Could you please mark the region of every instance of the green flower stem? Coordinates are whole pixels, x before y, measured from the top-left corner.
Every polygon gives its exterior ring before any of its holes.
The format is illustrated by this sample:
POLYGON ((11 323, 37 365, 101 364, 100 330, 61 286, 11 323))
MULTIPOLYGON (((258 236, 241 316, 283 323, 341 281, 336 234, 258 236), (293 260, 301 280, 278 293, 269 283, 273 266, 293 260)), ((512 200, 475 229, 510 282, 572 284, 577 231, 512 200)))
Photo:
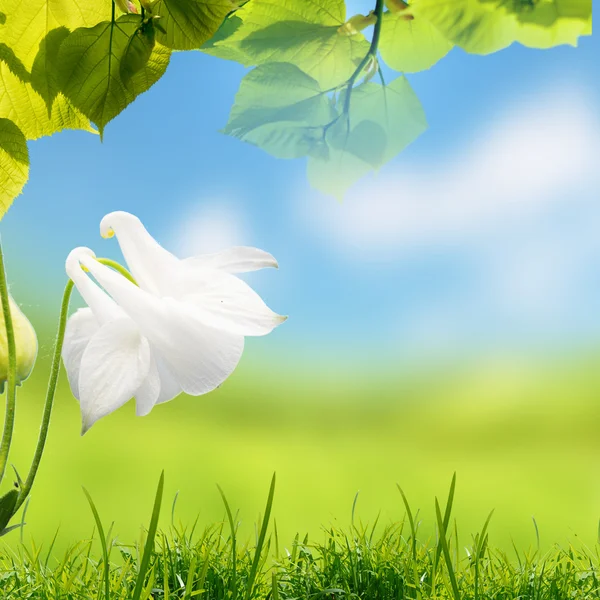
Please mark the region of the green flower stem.
POLYGON ((72 291, 74 286, 73 282, 69 279, 64 291, 54 352, 44 409, 41 427, 35 452, 29 472, 21 490, 14 510, 15 514, 27 497, 31 489, 37 473, 43 452, 47 436, 52 409, 60 368, 61 357, 68 314, 68 310, 72 291))
POLYGON ((133 277, 130 272, 117 262, 113 260, 105 258, 97 258, 96 260, 101 263, 112 268, 118 272, 131 282, 137 286, 138 285, 136 281, 133 277))
MULTIPOLYGON (((29 494, 33 485, 39 466, 44 449, 48 431, 60 368, 63 344, 68 316, 68 312, 71 295, 74 285, 70 279, 65 288, 62 301, 57 335, 43 415, 39 436, 33 460, 27 477, 19 495, 14 512, 18 510, 29 494)), ((118 263, 110 259, 97 258, 98 262, 113 268, 133 283, 137 285, 135 280, 129 272, 118 263)))
POLYGON ((14 425, 16 401, 16 349, 14 332, 10 309, 9 296, 2 250, 0 243, 0 294, 6 334, 8 355, 8 372, 6 406, 6 410, 3 435, 0 445, 0 482, 2 481, 5 471, 12 439, 14 425))

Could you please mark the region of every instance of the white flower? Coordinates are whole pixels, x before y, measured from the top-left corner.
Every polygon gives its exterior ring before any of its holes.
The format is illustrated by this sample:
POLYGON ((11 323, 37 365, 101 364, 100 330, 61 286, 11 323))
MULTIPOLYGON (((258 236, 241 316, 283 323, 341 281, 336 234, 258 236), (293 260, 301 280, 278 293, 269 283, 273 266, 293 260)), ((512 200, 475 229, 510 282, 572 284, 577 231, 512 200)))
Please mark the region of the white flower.
POLYGON ((93 252, 86 248, 77 248, 70 253, 65 268, 89 307, 77 311, 68 321, 63 351, 63 359, 73 393, 82 407, 82 435, 100 418, 112 412, 135 396, 137 415, 147 415, 156 404, 168 401, 183 391, 191 395, 200 395, 215 389, 231 374, 240 360, 246 335, 265 335, 287 318, 274 313, 248 285, 233 274, 278 265, 272 256, 254 248, 237 247, 220 253, 180 260, 163 248, 151 237, 137 218, 127 213, 110 213, 101 222, 101 232, 104 237, 116 236, 137 286, 115 271, 97 261, 93 252), (95 283, 83 269, 95 277, 95 283))

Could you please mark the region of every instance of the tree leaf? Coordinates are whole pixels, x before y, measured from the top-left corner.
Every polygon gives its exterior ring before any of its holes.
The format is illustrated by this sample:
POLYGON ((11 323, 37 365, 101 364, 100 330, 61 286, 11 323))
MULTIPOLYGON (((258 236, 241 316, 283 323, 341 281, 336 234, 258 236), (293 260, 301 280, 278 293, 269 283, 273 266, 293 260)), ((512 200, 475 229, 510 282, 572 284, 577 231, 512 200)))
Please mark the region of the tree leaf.
POLYGON ((215 34, 228 14, 236 8, 232 0, 159 0, 153 8, 153 14, 161 16, 160 23, 167 33, 157 32, 157 40, 166 47, 178 50, 187 50, 199 48, 215 34))
POLYGON ((258 146, 277 158, 296 158, 307 155, 324 141, 323 128, 334 119, 336 113, 330 99, 322 91, 318 83, 294 65, 287 63, 270 63, 258 67, 249 72, 242 81, 224 133, 258 146))
POLYGON ((0 221, 13 201, 21 192, 28 178, 29 166, 29 158, 27 145, 25 137, 15 123, 5 118, 0 118, 0 221))
POLYGON ((214 44, 212 53, 219 56, 219 48, 228 53, 233 49, 240 51, 242 56, 246 56, 245 65, 257 65, 273 62, 286 62, 293 63, 319 83, 323 89, 335 88, 349 78, 368 51, 369 44, 361 33, 357 32, 353 34, 344 26, 346 19, 344 0, 305 0, 301 2, 294 0, 251 0, 234 14, 243 21, 229 37, 214 44))
POLYGON ((2 12, 7 16, 5 26, 0 29, 0 41, 13 49, 16 55, 24 64, 27 69, 31 69, 41 44, 49 33, 56 28, 65 27, 71 30, 80 27, 90 27, 104 20, 110 19, 111 13, 111 3, 106 0, 26 0, 2 0, 2 12))
POLYGON ((31 83, 25 83, 11 71, 7 64, 0 62, 0 114, 14 122, 27 139, 33 140, 66 129, 81 129, 91 132, 96 132, 90 125, 88 119, 72 106, 62 94, 57 95, 50 117, 46 102, 34 89, 31 83))
POLYGON ((58 56, 60 46, 69 34, 69 30, 65 27, 58 27, 48 32, 40 43, 38 52, 34 60, 31 71, 31 84, 34 90, 39 93, 46 103, 49 115, 51 113, 53 102, 60 91, 60 87, 57 74, 59 69, 58 56))
POLYGON ((0 43, 0 62, 6 65, 12 74, 18 77, 21 82, 29 82, 31 78, 29 73, 20 59, 15 55, 13 50, 3 43, 0 43))
POLYGON ((154 27, 151 21, 141 25, 134 34, 129 38, 122 58, 120 62, 120 75, 123 83, 127 86, 133 76, 142 70, 149 61, 155 45, 155 36, 154 27))
POLYGON ((364 175, 391 160, 425 131, 427 124, 422 106, 405 77, 399 77, 386 86, 371 82, 363 83, 351 91, 348 115, 343 113, 343 108, 346 104, 346 93, 341 95, 338 100, 339 119, 326 131, 327 152, 310 153, 307 170, 310 183, 321 191, 341 199, 347 190, 364 175))
POLYGON ((408 19, 401 11, 393 13, 387 11, 383 16, 383 20, 379 48, 382 57, 388 66, 395 70, 407 73, 413 73, 428 69, 446 55, 453 46, 432 24, 422 18, 408 19))
POLYGON ((538 0, 534 2, 526 0, 430 0, 415 0, 410 9, 416 18, 422 18, 431 23, 449 40, 460 46, 468 52, 478 54, 488 54, 504 48, 515 42, 529 47, 544 48, 565 44, 577 46, 579 36, 591 34, 592 0, 538 0))
POLYGON ((230 60, 244 64, 251 64, 252 60, 239 48, 239 45, 220 45, 219 42, 228 40, 242 25, 242 20, 234 13, 228 16, 216 32, 200 49, 203 52, 225 60, 230 60))
POLYGON ((61 71, 59 77, 63 94, 85 115, 98 126, 101 135, 106 124, 123 110, 140 94, 147 90, 165 73, 170 57, 170 51, 156 43, 144 66, 139 63, 140 54, 131 50, 132 40, 141 28, 142 20, 140 16, 130 14, 121 16, 114 22, 109 21, 100 23, 92 28, 79 28, 72 32, 61 45, 58 59, 61 71), (127 81, 123 80, 121 67, 124 58, 128 64, 125 68, 127 81))
POLYGON ((519 24, 519 33, 517 41, 525 46, 544 49, 563 44, 577 46, 579 37, 592 34, 592 0, 539 0, 534 6, 533 10, 529 9, 520 10, 516 14, 519 24))

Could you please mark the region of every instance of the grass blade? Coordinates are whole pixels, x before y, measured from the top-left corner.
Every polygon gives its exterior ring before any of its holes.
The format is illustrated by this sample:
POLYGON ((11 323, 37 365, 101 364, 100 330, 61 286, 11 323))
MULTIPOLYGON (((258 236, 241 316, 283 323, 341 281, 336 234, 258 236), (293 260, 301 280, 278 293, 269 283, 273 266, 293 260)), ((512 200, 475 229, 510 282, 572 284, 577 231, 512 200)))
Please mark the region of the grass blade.
POLYGON ((452 562, 448 545, 444 528, 444 524, 437 498, 435 500, 436 516, 439 530, 440 544, 447 568, 451 584, 454 600, 461 600, 460 592, 458 586, 452 562))
POLYGON ((104 565, 105 600, 109 600, 110 592, 109 569, 109 558, 105 535, 100 516, 90 495, 86 488, 82 488, 92 511, 96 524, 100 538, 102 550, 104 565))
MULTIPOLYGON (((442 523, 443 525, 443 531, 444 537, 448 530, 452 509, 453 504, 456 485, 456 473, 454 473, 451 483, 442 523)), ((441 550, 439 545, 436 551, 435 562, 436 566, 439 562, 441 550)))
POLYGON ((196 574, 196 570, 197 556, 198 555, 194 554, 191 559, 188 572, 183 600, 189 600, 192 596, 193 587, 194 581, 196 574))
POLYGON ((159 519, 164 485, 164 470, 161 474, 158 485, 151 519, 143 554, 133 595, 131 600, 140 600, 144 587, 144 580, 149 566, 159 519))
POLYGON ((260 561, 262 550, 266 536, 275 490, 276 476, 274 472, 272 479, 268 498, 255 552, 248 581, 245 600, 251 600, 253 589, 260 561))
POLYGON ((236 537, 236 531, 233 516, 229 504, 221 487, 218 484, 217 487, 224 503, 231 531, 232 551, 232 561, 231 596, 232 600, 235 600, 237 596, 237 583, 236 579, 237 575, 237 560, 236 537))
POLYGON ((417 569, 417 555, 416 551, 417 537, 417 532, 413 515, 406 496, 399 484, 396 485, 401 495, 409 522, 411 533, 411 552, 412 560, 413 582, 416 592, 416 597, 418 600, 421 596, 420 585, 417 569))

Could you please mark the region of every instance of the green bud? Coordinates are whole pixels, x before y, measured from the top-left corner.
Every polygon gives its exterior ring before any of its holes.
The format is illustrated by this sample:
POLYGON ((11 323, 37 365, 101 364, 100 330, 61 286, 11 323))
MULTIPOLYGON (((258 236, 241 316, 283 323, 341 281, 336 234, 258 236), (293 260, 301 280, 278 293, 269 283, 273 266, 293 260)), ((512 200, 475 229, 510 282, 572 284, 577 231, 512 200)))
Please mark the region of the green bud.
MULTIPOLYGON (((29 375, 34 365, 37 353, 37 340, 34 328, 11 297, 9 295, 9 302, 15 340, 17 365, 16 379, 18 384, 25 380, 29 375)), ((8 347, 3 313, 0 308, 0 393, 3 389, 4 385, 8 378, 8 347)))

